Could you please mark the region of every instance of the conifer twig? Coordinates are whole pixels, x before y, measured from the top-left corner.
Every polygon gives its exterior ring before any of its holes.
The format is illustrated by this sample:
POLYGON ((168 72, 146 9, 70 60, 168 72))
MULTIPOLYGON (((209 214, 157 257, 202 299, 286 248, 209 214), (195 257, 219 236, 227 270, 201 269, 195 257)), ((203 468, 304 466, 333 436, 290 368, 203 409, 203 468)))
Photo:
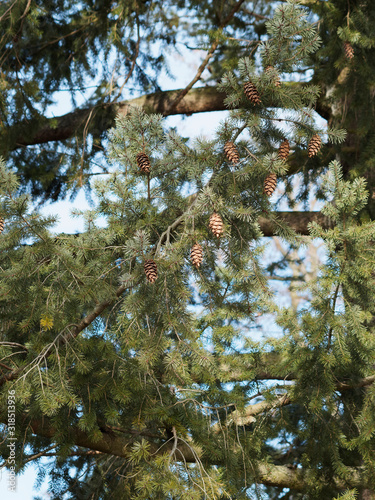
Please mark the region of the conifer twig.
POLYGON ((169 240, 170 234, 170 232, 178 226, 185 218, 190 212, 192 208, 196 203, 198 199, 198 194, 200 193, 194 193, 196 194, 190 196, 189 198, 193 200, 185 212, 184 212, 164 231, 160 237, 154 254, 155 256, 160 252, 161 246, 164 242, 165 240, 169 240))
MULTIPOLYGON (((212 44, 210 49, 205 58, 199 67, 197 72, 195 76, 191 82, 184 88, 172 102, 169 107, 170 110, 176 107, 186 95, 189 91, 200 78, 209 61, 210 60, 219 44, 219 40, 216 39, 212 44)), ((221 29, 225 27, 231 20, 237 11, 238 11, 245 0, 239 0, 228 15, 222 22, 219 27, 221 29)))

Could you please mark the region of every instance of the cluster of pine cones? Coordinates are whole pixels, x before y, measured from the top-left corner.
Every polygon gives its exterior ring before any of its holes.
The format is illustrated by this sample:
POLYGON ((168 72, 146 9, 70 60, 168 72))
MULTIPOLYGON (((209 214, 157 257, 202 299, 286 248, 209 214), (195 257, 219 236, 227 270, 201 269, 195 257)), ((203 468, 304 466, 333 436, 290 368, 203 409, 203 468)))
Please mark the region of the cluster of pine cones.
MULTIPOLYGON (((244 93, 249 100, 255 105, 261 104, 261 99, 260 94, 255 85, 250 81, 245 82, 243 86, 244 93)), ((321 148, 321 139, 319 135, 315 134, 311 139, 308 145, 308 156, 311 157, 315 156, 321 148)), ((349 42, 344 43, 344 50, 347 58, 351 59, 354 55, 353 49, 349 42)), ((281 86, 281 82, 276 72, 276 76, 274 78, 274 84, 277 88, 281 86)), ((265 69, 266 73, 271 73, 275 69, 271 66, 269 66, 265 69)), ((279 157, 284 157, 280 155, 280 149, 279 152, 279 157)), ((231 160, 228 155, 227 155, 230 160, 231 160)))
MULTIPOLYGON (((222 236, 223 232, 223 221, 220 215, 216 211, 210 216, 209 223, 209 227, 212 233, 218 238, 222 236)), ((261 98, 256 86, 250 81, 246 81, 243 87, 246 97, 255 105, 261 104, 261 98)), ((233 141, 227 141, 224 146, 224 153, 229 161, 234 165, 238 163, 240 159, 239 153, 233 141)), ((149 282, 154 284, 158 275, 157 265, 153 259, 147 259, 144 264, 144 271, 149 282)), ((203 260, 203 248, 197 241, 191 249, 190 258, 193 265, 198 268, 201 264, 203 260)), ((146 153, 141 152, 136 155, 136 159, 139 169, 144 173, 149 174, 151 167, 150 160, 146 153)), ((269 173, 265 179, 264 184, 264 192, 267 196, 271 196, 276 187, 277 177, 275 173, 269 173)), ((319 135, 315 133, 309 142, 308 147, 308 156, 313 157, 319 152, 322 142, 319 135)), ((288 158, 290 151, 290 146, 289 142, 286 138, 280 145, 278 152, 278 157, 284 161, 288 158)), ((268 66, 266 70, 272 77, 275 87, 280 87, 282 82, 272 66, 268 66)), ((346 53, 350 53, 349 48, 346 53)))
MULTIPOLYGON (((224 152, 228 159, 230 161, 234 164, 238 163, 239 159, 238 151, 234 143, 230 141, 227 141, 224 147, 224 152)), ((276 174, 270 172, 267 176, 264 182, 264 192, 267 196, 271 196, 274 191, 276 186, 277 178, 276 174)), ((281 144, 278 151, 278 157, 285 160, 288 158, 290 150, 290 145, 288 140, 284 140, 281 144)))
MULTIPOLYGON (((224 231, 223 229, 224 227, 223 221, 221 217, 217 212, 213 212, 210 217, 209 222, 209 227, 212 233, 218 238, 222 236, 224 231)), ((158 274, 157 265, 153 259, 147 259, 144 264, 144 271, 146 275, 147 279, 150 283, 154 283, 156 281, 158 274)), ((193 246, 190 253, 190 259, 193 265, 197 268, 199 268, 203 260, 203 250, 201 245, 197 241, 193 246)))
MULTIPOLYGON (((227 141, 224 147, 224 152, 229 161, 234 164, 238 163, 240 158, 238 151, 235 145, 232 141, 227 141)), ((311 157, 315 156, 319 151, 321 147, 322 142, 320 136, 316 133, 309 142, 308 147, 308 156, 311 157)), ((267 196, 271 196, 275 189, 277 178, 275 173, 269 173, 264 182, 264 192, 267 196)), ((289 141, 285 139, 281 144, 278 151, 278 158, 285 160, 289 157, 290 147, 289 141)))
MULTIPOLYGON (((223 221, 220 215, 216 211, 210 216, 209 223, 209 227, 212 233, 218 238, 223 235, 223 221)), ((154 284, 158 275, 157 265, 153 259, 147 259, 144 264, 144 271, 149 282, 154 284)), ((191 248, 190 259, 194 266, 198 268, 201 264, 203 260, 203 248, 197 241, 191 248)), ((224 147, 224 152, 229 161, 234 164, 238 163, 240 157, 237 149, 235 145, 232 141, 227 141, 224 147)), ((271 196, 276 187, 277 177, 275 173, 269 173, 264 182, 264 192, 267 196, 271 196)), ((308 157, 315 156, 320 149, 321 145, 321 137, 316 133, 311 139, 308 146, 308 157)), ((140 169, 147 174, 150 170, 150 162, 148 156, 144 153, 137 154, 137 162, 140 169)), ((280 145, 278 152, 278 158, 285 160, 288 158, 290 151, 290 146, 289 142, 286 138, 280 145)))

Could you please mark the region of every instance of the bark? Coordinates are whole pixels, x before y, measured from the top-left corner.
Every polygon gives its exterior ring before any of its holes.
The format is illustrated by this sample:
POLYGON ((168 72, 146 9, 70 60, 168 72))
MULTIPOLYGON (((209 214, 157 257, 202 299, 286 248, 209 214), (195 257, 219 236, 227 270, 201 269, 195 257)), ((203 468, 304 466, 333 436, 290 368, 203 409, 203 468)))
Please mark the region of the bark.
MULTIPOLYGON (((281 466, 254 460, 256 482, 271 486, 289 488, 299 491, 305 490, 309 479, 314 477, 314 470, 293 469, 286 466, 281 466)), ((71 429, 69 438, 74 445, 118 457, 129 458, 131 448, 133 440, 111 432, 101 432, 100 437, 93 438, 76 426, 71 429)), ((334 484, 338 489, 353 488, 367 488, 369 482, 363 470, 359 468, 347 468, 347 477, 345 481, 340 478, 334 478, 334 484)), ((28 425, 33 434, 53 440, 59 435, 47 417, 40 420, 33 419, 28 425)), ((179 441, 175 454, 175 460, 180 461, 184 460, 189 463, 195 463, 198 455, 196 449, 193 453, 193 444, 179 441)), ((150 453, 160 454, 173 451, 174 443, 170 441, 162 445, 149 441, 149 449, 150 453)), ((209 457, 199 456, 203 462, 214 465, 220 465, 212 462, 209 457)))
MULTIPOLYGON (((308 224, 311 222, 317 222, 324 229, 334 228, 334 224, 332 220, 319 212, 308 211, 304 212, 277 212, 278 217, 298 234, 303 235, 309 235, 308 224)), ((274 223, 265 217, 260 217, 258 222, 264 235, 268 237, 275 236, 276 234, 274 223)))
MULTIPOLYGON (((63 141, 85 132, 100 134, 114 125, 116 115, 125 116, 131 106, 140 106, 148 113, 159 113, 165 116, 183 114, 190 115, 196 113, 229 110, 224 103, 227 94, 218 91, 217 87, 204 87, 192 89, 178 102, 174 104, 180 96, 183 89, 167 91, 162 91, 142 96, 126 101, 98 105, 87 108, 79 109, 61 116, 37 121, 29 121, 18 124, 3 132, 3 143, 7 143, 10 150, 21 148, 27 146, 47 143, 53 141, 63 141)), ((317 104, 317 111, 326 117, 327 113, 326 108, 317 104)))
POLYGON ((138 106, 150 113, 159 113, 164 115, 191 114, 195 113, 227 110, 224 101, 226 94, 220 92, 214 87, 206 87, 191 90, 182 100, 172 107, 173 102, 178 98, 181 90, 163 91, 141 96, 133 99, 116 103, 100 105, 88 108, 80 109, 62 116, 44 120, 40 123, 27 122, 15 126, 7 132, 14 149, 37 144, 41 144, 53 141, 61 141, 71 138, 88 124, 87 130, 94 133, 100 133, 115 125, 115 119, 116 115, 125 116, 130 107, 138 106))

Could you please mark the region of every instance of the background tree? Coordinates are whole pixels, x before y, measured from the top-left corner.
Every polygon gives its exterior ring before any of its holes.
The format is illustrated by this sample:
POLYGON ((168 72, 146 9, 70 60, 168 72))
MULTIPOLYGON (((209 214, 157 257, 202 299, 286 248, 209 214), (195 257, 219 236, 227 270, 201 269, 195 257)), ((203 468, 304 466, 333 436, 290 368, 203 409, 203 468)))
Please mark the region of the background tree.
MULTIPOLYGON (((134 2, 91 4, 85 9, 57 1, 53 11, 27 1, 2 6, 3 40, 3 149, 10 167, 17 169, 21 185, 10 168, 1 167, 2 213, 6 225, 1 235, 1 317, 2 423, 7 424, 6 400, 9 390, 16 390, 17 468, 51 455, 52 497, 93 498, 336 498, 371 497, 374 486, 373 428, 374 302, 373 202, 365 186, 373 190, 371 154, 372 9, 366 3, 312 2, 302 9, 289 2, 273 5, 242 2, 134 2), (56 199, 89 183, 95 159, 109 174, 91 184, 99 202, 84 214, 87 229, 80 235, 54 235, 49 231, 54 221, 32 210, 27 190, 35 197, 56 199), (277 307, 268 278, 281 277, 292 254, 311 241, 306 235, 323 240, 327 251, 326 261, 312 278, 297 288, 310 299, 299 308, 277 307), (158 73, 165 65, 160 48, 180 40, 207 46, 207 55, 188 88, 166 93, 158 89, 158 73), (163 115, 229 108, 233 109, 212 139, 188 141, 163 123, 163 115), (72 93, 94 79, 95 91, 84 107, 57 119, 43 118, 57 91, 66 84, 72 93), (288 245, 285 258, 264 267, 261 236, 280 235, 288 245), (321 212, 275 212, 285 199, 292 206, 307 201, 313 191, 326 202, 321 212), (259 317, 271 313, 284 335, 260 339, 250 334, 259 317), (140 90, 158 90, 152 95, 121 101, 135 82, 140 90), (273 206, 269 198, 282 175, 286 195, 273 206), (207 87, 192 89, 210 63, 207 87), (329 128, 317 125, 314 109, 328 121, 329 128), (118 118, 107 143, 104 134, 118 112, 118 118), (298 73, 311 76, 309 83, 294 82, 298 73), (293 189, 293 175, 303 173, 299 189, 293 189), (106 148, 111 166, 95 151, 106 148), (96 224, 101 215, 107 221, 104 230, 96 224), (102 60, 103 74, 93 71, 102 60)), ((10 452, 4 440, 1 453, 6 461, 10 452)))

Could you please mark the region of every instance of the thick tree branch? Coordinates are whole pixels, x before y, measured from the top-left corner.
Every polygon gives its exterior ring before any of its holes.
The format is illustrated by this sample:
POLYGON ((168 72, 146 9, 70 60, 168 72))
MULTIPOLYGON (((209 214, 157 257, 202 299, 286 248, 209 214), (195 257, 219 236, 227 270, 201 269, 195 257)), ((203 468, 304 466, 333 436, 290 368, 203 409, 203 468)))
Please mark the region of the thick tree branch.
MULTIPOLYGON (((307 212, 277 212, 278 217, 298 234, 303 235, 309 235, 308 226, 309 222, 317 222, 324 229, 328 229, 334 227, 333 221, 319 212, 305 211, 307 212)), ((273 223, 265 217, 261 217, 257 220, 264 235, 268 237, 275 236, 275 228, 273 223)))
MULTIPOLYGON (((260 462, 255 462, 256 474, 256 481, 265 485, 280 487, 290 488, 295 490, 302 491, 307 487, 307 480, 313 477, 314 471, 310 470, 295 469, 291 469, 286 466, 281 466, 260 462)), ((69 438, 76 446, 118 457, 129 458, 132 441, 123 436, 110 433, 102 433, 100 438, 93 438, 76 426, 71 429, 69 438)), ((347 477, 346 482, 339 478, 334 478, 335 486, 339 489, 344 489, 348 487, 369 487, 369 481, 362 468, 347 468, 347 477)), ((57 436, 57 431, 47 417, 40 420, 32 420, 29 425, 32 432, 38 436, 47 438, 53 441, 57 436)), ((186 463, 195 463, 197 459, 197 455, 188 444, 178 440, 176 457, 183 456, 186 463)), ((169 440, 161 447, 159 443, 149 442, 150 448, 150 452, 156 454, 170 452, 176 445, 174 440, 169 440)), ((201 457, 202 460, 213 465, 225 465, 213 463, 209 457, 201 457)))
MULTIPOLYGON (((79 109, 65 115, 36 122, 31 121, 23 122, 1 132, 2 136, 2 141, 11 150, 33 145, 47 143, 53 141, 63 141, 83 132, 88 119, 90 116, 90 124, 87 131, 96 134, 100 134, 114 125, 116 115, 126 115, 130 107, 138 106, 150 113, 159 113, 165 116, 184 114, 190 115, 195 113, 228 110, 224 102, 226 94, 218 91, 216 87, 193 88, 180 100, 182 89, 163 91, 138 97, 130 100, 99 105, 87 108, 79 109), (172 109, 170 103, 175 103, 172 109)), ((328 114, 325 107, 324 115, 328 114)), ((320 112, 318 103, 317 112, 320 112)))
POLYGON ((26 146, 46 143, 52 141, 62 141, 70 138, 83 129, 89 116, 94 114, 96 118, 91 120, 89 132, 100 133, 113 126, 116 115, 126 115, 130 107, 135 106, 141 107, 150 113, 158 113, 166 115, 188 114, 211 111, 219 111, 228 109, 224 104, 225 94, 219 91, 214 87, 206 87, 204 88, 191 89, 187 95, 170 110, 170 105, 179 95, 181 90, 164 91, 146 95, 117 103, 105 104, 90 108, 80 109, 62 116, 45 120, 42 124, 27 122, 19 124, 4 132, 9 138, 12 149, 15 149, 26 146))

